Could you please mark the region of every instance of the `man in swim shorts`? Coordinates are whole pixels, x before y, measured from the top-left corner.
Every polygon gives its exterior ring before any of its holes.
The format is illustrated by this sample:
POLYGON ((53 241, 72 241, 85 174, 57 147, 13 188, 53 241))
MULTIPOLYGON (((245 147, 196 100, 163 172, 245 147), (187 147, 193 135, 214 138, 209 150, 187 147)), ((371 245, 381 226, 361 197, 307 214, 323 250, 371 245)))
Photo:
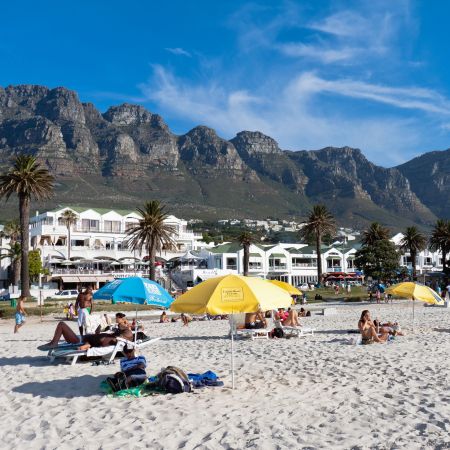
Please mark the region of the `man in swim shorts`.
POLYGON ((21 296, 18 300, 18 301, 15 314, 15 322, 14 333, 18 332, 19 328, 21 328, 25 322, 25 315, 26 315, 24 307, 25 297, 21 296))
POLYGON ((84 328, 87 316, 92 313, 92 289, 89 285, 84 292, 79 292, 76 302, 76 308, 78 311, 78 323, 80 334, 80 336, 83 336, 84 328))

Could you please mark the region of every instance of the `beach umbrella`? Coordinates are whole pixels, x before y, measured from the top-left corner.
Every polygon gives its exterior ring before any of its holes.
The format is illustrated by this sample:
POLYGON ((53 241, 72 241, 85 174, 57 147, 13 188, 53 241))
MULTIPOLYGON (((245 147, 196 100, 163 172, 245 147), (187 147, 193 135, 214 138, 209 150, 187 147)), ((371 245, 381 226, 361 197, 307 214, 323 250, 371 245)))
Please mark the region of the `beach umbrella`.
POLYGON ((413 301, 413 331, 414 329, 414 308, 416 300, 430 304, 439 305, 443 304, 443 300, 434 290, 429 287, 419 283, 413 282, 403 282, 390 287, 385 291, 389 294, 404 298, 409 299, 413 301))
MULTIPOLYGON (((235 275, 228 275, 208 279, 197 285, 176 299, 171 306, 172 311, 180 313, 203 314, 207 313, 212 315, 246 313, 271 310, 281 308, 287 308, 291 305, 292 299, 286 291, 260 278, 235 275)), ((231 359, 232 387, 234 390, 234 333, 232 328, 231 333, 231 359)))
MULTIPOLYGON (((173 299, 167 291, 162 286, 155 282, 146 278, 138 277, 129 277, 127 278, 115 279, 94 293, 93 300, 110 300, 119 303, 129 303, 136 304, 136 323, 137 321, 137 305, 151 305, 165 308, 169 308, 173 301, 173 299)), ((135 334, 136 341, 136 333, 135 334)))
POLYGON ((298 296, 302 295, 302 292, 298 289, 290 284, 289 283, 278 280, 267 280, 271 283, 275 285, 289 293, 290 296, 294 295, 298 296))

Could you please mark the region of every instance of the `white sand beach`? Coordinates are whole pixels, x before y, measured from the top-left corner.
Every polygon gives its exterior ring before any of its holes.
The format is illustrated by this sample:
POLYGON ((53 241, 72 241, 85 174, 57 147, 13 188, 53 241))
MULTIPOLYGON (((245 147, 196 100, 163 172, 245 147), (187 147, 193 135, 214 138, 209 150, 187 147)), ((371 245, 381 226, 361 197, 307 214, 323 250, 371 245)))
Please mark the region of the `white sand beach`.
MULTIPOLYGON (((186 328, 179 323, 161 324, 144 319, 147 334, 163 338, 143 352, 149 363, 148 374, 155 374, 166 365, 175 365, 187 371, 200 372, 210 369, 219 374, 225 383, 225 388, 207 388, 191 394, 168 395, 140 398, 111 398, 101 392, 99 386, 102 379, 118 370, 118 362, 110 366, 81 363, 74 366, 50 363, 36 347, 49 340, 58 321, 47 317, 43 323, 32 317, 16 336, 12 334, 13 321, 1 320, 0 325, 0 394, 2 410, 0 448, 63 449, 117 449, 140 448, 165 449, 240 449, 244 448, 265 449, 299 448, 304 449, 450 449, 450 309, 416 306, 416 331, 385 345, 349 345, 342 343, 355 336, 344 332, 355 327, 360 314, 366 306, 356 304, 348 306, 338 306, 335 316, 314 315, 301 320, 305 324, 318 330, 314 337, 255 341, 239 340, 236 344, 236 366, 237 388, 231 391, 229 340, 225 338, 228 328, 228 321, 195 322, 186 328)), ((369 305, 373 317, 400 321, 406 331, 410 331, 412 303, 403 302, 397 305, 369 305)))

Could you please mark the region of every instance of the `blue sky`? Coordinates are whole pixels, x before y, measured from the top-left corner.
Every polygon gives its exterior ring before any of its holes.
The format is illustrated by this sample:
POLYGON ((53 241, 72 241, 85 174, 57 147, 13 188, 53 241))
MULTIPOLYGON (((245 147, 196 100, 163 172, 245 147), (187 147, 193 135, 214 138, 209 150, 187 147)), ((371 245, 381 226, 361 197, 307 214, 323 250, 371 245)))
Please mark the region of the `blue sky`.
POLYGON ((0 85, 28 83, 67 87, 77 91, 82 101, 90 101, 103 111, 112 105, 127 101, 143 104, 153 112, 161 114, 174 132, 182 134, 200 123, 215 128, 222 137, 231 138, 240 130, 259 130, 275 138, 283 149, 298 150, 347 145, 360 148, 371 161, 386 166, 393 166, 426 151, 450 147, 450 72, 448 43, 450 35, 447 19, 450 15, 450 3, 445 0, 422 1, 406 0, 348 0, 268 1, 248 2, 232 0, 152 1, 137 0, 17 1, 2 2, 2 19, 0 27, 0 85))

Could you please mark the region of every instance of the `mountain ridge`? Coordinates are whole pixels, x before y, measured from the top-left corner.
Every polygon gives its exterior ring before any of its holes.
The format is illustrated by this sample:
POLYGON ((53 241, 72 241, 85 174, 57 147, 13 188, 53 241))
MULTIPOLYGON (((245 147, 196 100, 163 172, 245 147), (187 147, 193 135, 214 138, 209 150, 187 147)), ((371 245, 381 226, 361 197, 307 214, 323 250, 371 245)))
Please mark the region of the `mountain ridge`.
MULTIPOLYGON (((429 227, 436 218, 436 212, 442 212, 411 176, 409 162, 395 168, 384 168, 371 163, 360 150, 349 147, 294 151, 281 149, 274 139, 258 131, 242 131, 228 141, 206 125, 199 125, 181 135, 174 134, 161 116, 148 111, 145 107, 128 103, 112 106, 102 114, 92 103, 82 103, 75 92, 62 87, 52 89, 37 85, 0 86, 0 167, 5 169, 12 156, 21 152, 34 154, 57 177, 56 198, 41 206, 50 207, 62 202, 92 205, 111 203, 111 207, 127 207, 139 205, 144 199, 157 198, 169 203, 174 213, 195 217, 304 217, 312 204, 320 201, 328 205, 340 223, 362 228, 373 219, 394 227, 418 224, 429 227)), ((435 182, 437 191, 447 193, 449 181, 446 177, 435 182)), ((446 167, 447 159, 443 158, 442 167, 446 167)))

